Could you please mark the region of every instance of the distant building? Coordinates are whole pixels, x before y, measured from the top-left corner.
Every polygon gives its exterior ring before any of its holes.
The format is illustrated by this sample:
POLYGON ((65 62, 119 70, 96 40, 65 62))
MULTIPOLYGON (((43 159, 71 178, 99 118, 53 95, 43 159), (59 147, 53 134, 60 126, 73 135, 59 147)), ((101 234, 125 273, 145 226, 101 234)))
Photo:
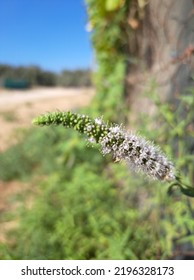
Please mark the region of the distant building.
POLYGON ((2 82, 2 86, 5 88, 10 89, 25 89, 29 88, 30 84, 29 86, 29 82, 24 79, 8 78, 7 78, 2 82))

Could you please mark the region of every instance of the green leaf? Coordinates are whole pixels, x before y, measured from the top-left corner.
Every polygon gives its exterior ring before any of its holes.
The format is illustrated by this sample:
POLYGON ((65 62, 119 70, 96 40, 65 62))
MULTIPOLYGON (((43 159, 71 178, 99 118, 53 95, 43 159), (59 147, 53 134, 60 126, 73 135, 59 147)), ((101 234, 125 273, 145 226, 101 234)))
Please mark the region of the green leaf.
POLYGON ((181 192, 186 195, 192 197, 194 197, 194 188, 181 188, 181 192))
POLYGON ((178 187, 179 192, 181 192, 185 195, 190 197, 194 197, 194 187, 188 186, 184 184, 185 187, 183 187, 182 183, 178 182, 176 182, 172 184, 168 187, 168 195, 172 195, 174 192, 178 187), (175 188, 176 186, 176 189, 175 188))
POLYGON ((118 9, 123 5, 124 1, 122 0, 106 0, 105 7, 106 10, 109 11, 114 11, 118 9))
POLYGON ((191 106, 193 103, 193 95, 183 95, 185 96, 181 96, 179 99, 183 102, 189 106, 191 106))

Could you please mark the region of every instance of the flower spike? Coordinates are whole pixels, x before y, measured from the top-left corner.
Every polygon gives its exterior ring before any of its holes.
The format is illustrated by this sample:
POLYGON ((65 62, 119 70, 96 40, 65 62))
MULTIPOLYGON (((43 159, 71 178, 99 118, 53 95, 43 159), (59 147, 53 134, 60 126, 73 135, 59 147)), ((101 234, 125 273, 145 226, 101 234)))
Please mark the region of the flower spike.
POLYGON ((127 132, 120 125, 109 125, 103 122, 101 118, 92 119, 87 116, 69 112, 59 112, 49 113, 39 116, 33 120, 33 124, 42 126, 47 125, 62 125, 68 128, 72 128, 87 136, 89 141, 93 143, 100 143, 101 151, 103 155, 110 153, 112 154, 116 161, 124 160, 133 170, 142 172, 152 178, 164 181, 171 181, 175 179, 175 169, 173 165, 161 151, 158 147, 155 146, 149 141, 132 133, 127 132))
POLYGON ((172 182, 168 189, 168 194, 172 194, 174 190, 174 187, 178 187, 183 194, 187 196, 194 197, 194 187, 188 185, 183 182, 180 176, 175 174, 175 170, 174 166, 161 151, 158 147, 153 144, 142 137, 138 136, 133 133, 126 132, 120 125, 110 125, 103 122, 101 118, 95 118, 94 120, 85 115, 69 112, 62 112, 58 111, 56 112, 43 114, 35 118, 32 122, 35 125, 43 126, 56 125, 61 125, 67 128, 72 128, 87 136, 89 142, 99 144, 103 155, 111 153, 117 162, 123 160, 135 171, 139 171, 154 179, 157 179, 161 181, 172 181, 172 182))

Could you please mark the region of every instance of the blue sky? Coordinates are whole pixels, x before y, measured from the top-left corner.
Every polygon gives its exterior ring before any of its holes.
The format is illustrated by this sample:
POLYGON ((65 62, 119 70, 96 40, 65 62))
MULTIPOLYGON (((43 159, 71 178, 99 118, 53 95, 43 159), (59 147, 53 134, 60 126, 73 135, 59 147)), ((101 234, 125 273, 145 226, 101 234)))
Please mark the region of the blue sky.
POLYGON ((0 0, 0 64, 10 64, 15 66, 22 65, 36 65, 46 70, 59 71, 63 69, 71 69, 91 67, 92 57, 92 53, 90 39, 90 34, 86 30, 87 18, 86 9, 84 4, 84 0, 0 0))

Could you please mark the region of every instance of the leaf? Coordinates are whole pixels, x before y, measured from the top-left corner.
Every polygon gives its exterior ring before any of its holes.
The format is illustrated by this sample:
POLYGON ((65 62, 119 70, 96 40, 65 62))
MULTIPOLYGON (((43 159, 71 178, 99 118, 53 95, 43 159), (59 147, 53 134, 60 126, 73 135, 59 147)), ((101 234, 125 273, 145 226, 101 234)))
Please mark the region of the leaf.
POLYGON ((181 188, 181 192, 186 195, 192 197, 194 197, 194 188, 181 188))
POLYGON ((122 0, 106 0, 105 7, 106 11, 114 11, 120 8, 124 3, 124 1, 122 0))
MULTIPOLYGON (((174 193, 175 189, 175 187, 178 187, 178 190, 184 194, 185 195, 190 197, 194 197, 194 188, 189 186, 184 187, 178 182, 176 182, 172 184, 168 187, 168 195, 172 195, 174 193)), ((177 191, 177 188, 176 189, 177 191)))
POLYGON ((193 95, 183 95, 185 96, 181 96, 179 99, 186 104, 190 106, 193 104, 193 95))

